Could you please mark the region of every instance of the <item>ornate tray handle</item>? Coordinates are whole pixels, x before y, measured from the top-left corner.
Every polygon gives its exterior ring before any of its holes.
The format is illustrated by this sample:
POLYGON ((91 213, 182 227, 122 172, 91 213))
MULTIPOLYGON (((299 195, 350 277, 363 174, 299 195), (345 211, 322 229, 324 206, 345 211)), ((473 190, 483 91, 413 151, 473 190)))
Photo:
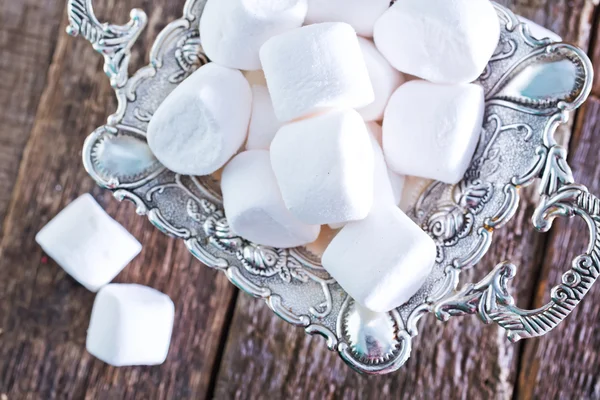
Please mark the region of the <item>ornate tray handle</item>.
POLYGON ((562 277, 562 283, 551 290, 551 302, 535 310, 525 310, 515 306, 515 299, 510 295, 508 284, 516 276, 517 266, 508 262, 499 263, 491 273, 478 283, 465 285, 459 292, 437 303, 434 309, 436 317, 446 322, 450 317, 477 314, 485 324, 496 323, 506 330, 510 342, 516 342, 521 339, 542 336, 557 327, 579 303, 595 282, 600 274, 600 200, 581 185, 566 185, 552 195, 543 195, 540 203, 533 216, 534 227, 543 232, 549 231, 556 217, 581 217, 587 225, 590 236, 590 241, 586 252, 574 258, 571 267, 562 277))
POLYGON ((133 9, 130 13, 131 20, 125 25, 116 25, 99 22, 93 11, 92 0, 68 0, 68 9, 69 25, 66 30, 69 35, 74 36, 81 35, 92 44, 94 49, 104 56, 104 71, 109 78, 113 89, 121 88, 126 84, 128 77, 127 70, 131 54, 131 48, 147 24, 147 16, 141 9, 133 9))

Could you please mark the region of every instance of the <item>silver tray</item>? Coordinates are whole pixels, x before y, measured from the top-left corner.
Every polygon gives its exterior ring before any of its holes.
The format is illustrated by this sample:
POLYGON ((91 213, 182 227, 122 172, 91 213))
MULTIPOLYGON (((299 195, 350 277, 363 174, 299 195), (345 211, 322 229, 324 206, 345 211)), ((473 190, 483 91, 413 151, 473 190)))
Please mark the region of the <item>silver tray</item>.
POLYGON ((83 159, 86 170, 98 184, 112 191, 117 199, 134 201, 139 215, 145 215, 160 231, 183 240, 188 249, 203 263, 226 274, 232 283, 247 293, 265 301, 274 313, 289 323, 303 327, 307 333, 324 335, 328 348, 337 352, 356 371, 381 375, 399 369, 411 355, 411 338, 418 334, 417 321, 429 311, 442 321, 454 316, 477 314, 483 322, 502 325, 511 341, 543 335, 557 326, 574 309, 598 277, 600 265, 600 201, 582 186, 574 184, 565 151, 553 137, 558 126, 568 120, 569 112, 580 106, 589 94, 594 73, 586 53, 568 44, 534 39, 511 11, 496 5, 502 28, 500 44, 479 82, 485 88, 487 105, 485 121, 476 154, 464 180, 455 186, 435 182, 426 188, 409 214, 438 244, 437 264, 423 288, 407 303, 389 313, 366 316, 358 310, 354 303, 320 265, 319 254, 310 248, 284 250, 255 245, 232 234, 222 209, 218 180, 213 177, 182 176, 165 169, 151 154, 144 137, 148 122, 162 100, 188 75, 209 60, 202 52, 198 23, 206 0, 187 0, 181 18, 169 24, 158 36, 150 52, 150 64, 129 77, 127 71, 131 48, 147 23, 145 12, 134 9, 129 23, 121 26, 99 23, 92 10, 92 0, 68 0, 69 34, 84 36, 104 58, 104 69, 117 96, 118 110, 84 142, 83 159), (476 265, 490 247, 494 231, 502 226, 517 212, 520 188, 538 182, 541 198, 532 220, 539 231, 548 231, 556 217, 581 216, 589 229, 590 241, 586 252, 576 257, 559 285, 552 289, 550 302, 536 311, 517 308, 508 286, 517 269, 507 261, 498 265, 482 281, 457 289, 461 271, 476 265))

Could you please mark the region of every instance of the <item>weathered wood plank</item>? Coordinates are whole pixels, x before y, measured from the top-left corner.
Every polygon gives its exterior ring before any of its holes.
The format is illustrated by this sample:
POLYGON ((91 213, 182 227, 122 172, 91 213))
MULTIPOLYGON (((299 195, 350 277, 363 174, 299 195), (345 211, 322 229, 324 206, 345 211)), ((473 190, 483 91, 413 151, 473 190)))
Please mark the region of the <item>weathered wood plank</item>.
POLYGON ((596 72, 592 91, 592 95, 600 98, 600 73, 598 67, 600 64, 600 7, 597 7, 594 17, 593 21, 590 44, 589 54, 593 64, 595 67, 595 72, 596 72))
POLYGON ((588 49, 590 41, 593 15, 597 4, 596 0, 577 0, 573 1, 563 0, 497 0, 498 3, 508 7, 517 13, 561 35, 564 41, 578 46, 584 49, 588 49))
MULTIPOLYGON (((542 338, 525 342, 519 381, 518 398, 528 399, 537 398, 600 398, 600 387, 598 383, 598 371, 600 367, 600 335, 597 329, 600 323, 600 306, 594 299, 600 295, 600 286, 596 285, 587 295, 577 309, 555 330, 542 338)), ((569 268, 573 257, 584 252, 590 236, 580 220, 557 221, 551 233, 543 263, 543 268, 535 291, 536 297, 533 306, 538 307, 549 301, 549 289, 560 282, 561 275, 569 268)), ((600 167, 598 163, 598 154, 600 150, 600 98, 591 98, 583 108, 572 139, 572 145, 569 160, 574 172, 576 182, 586 185, 594 193, 600 193, 600 167)))
MULTIPOLYGON (((372 398, 511 398, 516 384, 519 358, 519 347, 509 344, 501 330, 495 327, 485 327, 474 317, 442 324, 428 316, 421 324, 421 333, 414 341, 412 357, 399 372, 383 377, 367 377, 358 375, 345 366, 336 354, 327 350, 322 339, 307 337, 301 329, 292 327, 276 318, 264 304, 244 296, 239 296, 219 374, 215 394, 215 398, 342 398, 347 399, 372 398)), ((497 263, 506 259, 523 266, 515 290, 516 296, 522 306, 528 306, 541 263, 541 259, 547 239, 535 231, 530 222, 531 215, 537 203, 533 190, 527 190, 522 195, 521 207, 511 223, 496 234, 495 241, 489 253, 477 268, 463 275, 463 283, 481 277, 497 263)), ((588 43, 590 16, 594 9, 592 1, 547 0, 543 1, 505 1, 501 2, 527 17, 553 29, 569 41, 585 47, 588 43)))
MULTIPOLYGON (((133 204, 120 204, 107 192, 97 188, 82 168, 80 157, 83 142, 88 133, 105 122, 105 118, 116 106, 108 80, 103 74, 101 57, 82 39, 73 39, 63 34, 59 37, 50 72, 25 153, 6 220, 6 233, 0 243, 0 358, 0 395, 5 394, 11 399, 60 399, 203 398, 209 390, 213 367, 217 359, 228 306, 232 301, 235 291, 225 278, 194 260, 181 241, 168 238, 155 229, 144 219, 135 215, 133 204), (90 190, 107 210, 144 244, 144 250, 118 278, 118 282, 135 282, 149 285, 169 294, 176 304, 176 323, 171 351, 165 365, 149 368, 112 368, 93 358, 85 352, 85 335, 94 295, 76 284, 53 262, 47 259, 34 241, 35 233, 64 206, 79 195, 90 190)), ((140 50, 134 58, 134 68, 140 67, 157 33, 165 24, 181 15, 183 0, 156 0, 150 1, 109 0, 96 2, 99 19, 122 23, 127 20, 131 7, 139 6, 150 13, 149 27, 136 48, 140 50)), ((66 15, 63 2, 61 30, 66 26, 66 15)))
POLYGON ((16 178, 23 151, 31 130, 39 101, 43 90, 55 45, 64 6, 64 0, 53 0, 40 2, 35 0, 14 1, 10 0, 0 0, 0 94, 0 185, 3 189, 0 193, 0 238, 2 234, 2 224, 16 178))

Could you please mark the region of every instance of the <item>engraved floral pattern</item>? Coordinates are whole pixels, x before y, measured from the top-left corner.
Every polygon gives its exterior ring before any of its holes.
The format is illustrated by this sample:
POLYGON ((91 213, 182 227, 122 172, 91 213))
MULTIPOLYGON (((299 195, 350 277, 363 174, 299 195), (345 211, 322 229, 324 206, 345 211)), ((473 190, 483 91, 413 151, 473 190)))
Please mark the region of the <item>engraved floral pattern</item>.
POLYGON ((474 215, 480 213, 486 203, 491 197, 493 193, 493 186, 480 180, 475 180, 471 181, 462 181, 452 189, 452 201, 439 205, 428 217, 425 223, 422 227, 435 240, 443 246, 452 246, 471 233, 474 221, 474 215))
POLYGON ((169 77, 169 81, 172 83, 180 83, 199 67, 209 62, 208 58, 204 53, 201 44, 198 30, 191 30, 179 40, 176 47, 175 58, 179 66, 180 70, 169 77))
POLYGON ((246 270, 254 275, 269 278, 275 276, 288 283, 294 279, 301 282, 305 283, 309 280, 309 276, 303 269, 302 265, 298 260, 291 256, 288 250, 254 244, 239 237, 231 230, 222 210, 207 200, 201 200, 199 204, 193 199, 189 199, 186 207, 189 216, 196 221, 202 223, 204 230, 210 241, 214 246, 223 251, 234 253, 246 270))

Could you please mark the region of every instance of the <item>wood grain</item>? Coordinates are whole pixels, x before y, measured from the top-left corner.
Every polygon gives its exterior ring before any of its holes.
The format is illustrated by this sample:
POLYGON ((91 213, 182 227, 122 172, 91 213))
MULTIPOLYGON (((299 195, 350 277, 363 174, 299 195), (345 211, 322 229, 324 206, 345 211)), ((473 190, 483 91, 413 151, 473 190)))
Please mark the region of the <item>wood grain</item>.
POLYGON ((64 8, 64 0, 51 0, 42 2, 35 0, 0 0, 0 83, 0 185, 3 189, 0 193, 0 238, 3 231, 2 224, 12 193, 23 151, 33 124, 41 94, 46 84, 46 79, 58 35, 57 34, 64 8))
MULTIPOLYGON (((303 331, 274 318, 272 312, 263 304, 245 296, 239 296, 216 386, 216 398, 339 398, 349 399, 370 398, 511 398, 515 393, 521 347, 509 344, 500 328, 484 326, 473 317, 442 324, 428 316, 421 324, 421 334, 415 339, 411 358, 399 372, 383 377, 367 377, 358 375, 343 364, 337 355, 328 351, 321 338, 306 337, 303 331)), ((547 238, 537 233, 529 222, 538 200, 531 188, 522 193, 521 207, 511 223, 498 232, 489 253, 476 269, 463 275, 464 283, 481 277, 497 263, 508 258, 517 265, 522 265, 515 293, 520 305, 526 307, 530 305, 547 238)), ((546 26, 551 27, 569 41, 587 48, 593 2, 587 1, 565 1, 548 0, 535 2, 507 1, 501 3, 546 26)))
MULTIPOLYGON (((321 337, 312 337, 276 318, 264 303, 237 293, 225 279, 192 258, 181 242, 167 238, 134 213, 132 204, 118 204, 109 194, 97 188, 81 168, 80 152, 84 138, 116 107, 113 94, 101 69, 101 59, 83 39, 72 39, 61 33, 66 25, 64 0, 0 0, 0 74, 0 182, 5 190, 0 193, 0 222, 4 218, 4 237, 0 230, 0 399, 36 399, 275 398, 351 399, 374 398, 600 398, 598 375, 598 308, 591 302, 597 287, 568 321, 547 338, 510 346, 500 329, 484 326, 472 316, 442 324, 429 317, 422 321, 411 359, 403 369, 389 376, 369 377, 353 373, 336 354, 327 350, 321 337), (175 300, 177 317, 172 347, 167 362, 161 367, 116 369, 105 365, 85 352, 85 332, 94 295, 81 288, 40 251, 34 240, 35 233, 64 206, 85 191, 91 191, 103 206, 144 244, 144 250, 116 280, 147 284, 167 293, 175 300)), ((499 261, 509 259, 521 267, 515 292, 521 306, 540 304, 550 285, 556 282, 583 236, 572 223, 559 224, 551 235, 540 235, 531 227, 530 218, 537 201, 532 189, 522 194, 522 206, 513 220, 496 235, 493 247, 480 266, 462 275, 465 282, 479 279, 499 261)), ((595 0, 504 0, 500 3, 561 34, 566 40, 586 49, 591 46, 596 62, 600 62, 595 0)), ((124 24, 131 8, 140 7, 149 13, 149 23, 132 56, 132 71, 144 64, 150 46, 160 29, 181 14, 183 0, 98 0, 94 2, 99 19, 124 24)), ((578 180, 599 193, 597 155, 600 151, 599 100, 594 98, 579 115, 571 146, 571 162, 578 180)), ((566 141, 571 134, 567 128, 562 135, 566 141)))
MULTIPOLYGON (((107 115, 116 105, 108 80, 102 73, 101 57, 82 39, 75 39, 60 34, 47 82, 26 148, 6 220, 6 234, 0 243, 0 348, 0 394, 6 394, 9 399, 61 399, 204 398, 210 389, 211 379, 227 320, 226 311, 233 300, 235 291, 225 278, 194 260, 181 241, 167 238, 144 219, 136 215, 132 203, 120 204, 107 193, 96 187, 81 166, 81 148, 88 133, 104 122, 107 115), (94 296, 73 281, 53 262, 47 259, 34 241, 35 233, 67 203, 90 190, 106 209, 144 244, 144 250, 119 277, 117 281, 147 284, 169 294, 175 302, 177 319, 171 351, 164 366, 150 368, 110 368, 85 352, 85 335, 94 296)), ((99 18, 121 23, 127 18, 130 7, 138 6, 153 11, 147 34, 143 36, 134 60, 137 69, 147 57, 146 52, 157 33, 168 22, 180 16, 184 1, 113 1, 97 2, 99 18)), ((61 32, 66 25, 66 11, 63 3, 60 18, 61 32)))

